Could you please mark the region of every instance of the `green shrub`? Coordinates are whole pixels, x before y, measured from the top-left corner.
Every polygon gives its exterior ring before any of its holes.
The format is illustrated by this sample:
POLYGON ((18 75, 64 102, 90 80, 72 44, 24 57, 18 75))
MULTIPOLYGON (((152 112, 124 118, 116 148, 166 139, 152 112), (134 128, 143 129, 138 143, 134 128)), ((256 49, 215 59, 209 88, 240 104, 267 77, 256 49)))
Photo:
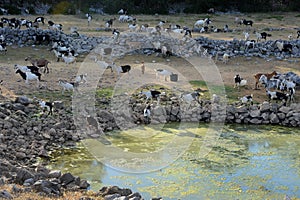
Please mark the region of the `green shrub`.
POLYGON ((63 1, 59 3, 54 6, 51 13, 54 14, 75 14, 75 9, 74 5, 67 1, 63 1))

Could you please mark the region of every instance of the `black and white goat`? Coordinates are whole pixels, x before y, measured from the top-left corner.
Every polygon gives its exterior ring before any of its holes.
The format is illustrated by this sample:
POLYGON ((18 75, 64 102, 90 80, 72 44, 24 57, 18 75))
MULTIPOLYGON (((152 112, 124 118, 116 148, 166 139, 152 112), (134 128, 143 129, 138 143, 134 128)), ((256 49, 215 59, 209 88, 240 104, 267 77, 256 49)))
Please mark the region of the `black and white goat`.
POLYGON ((262 39, 264 39, 266 42, 267 38, 267 37, 271 37, 272 35, 265 32, 260 33, 256 32, 257 40, 257 42, 261 40, 262 39))
POLYGON ((39 83, 41 79, 41 75, 40 73, 24 72, 22 70, 18 69, 16 70, 16 74, 20 74, 20 76, 24 79, 26 84, 30 83, 29 82, 29 80, 36 80, 37 82, 37 87, 39 87, 39 83))
POLYGON ((246 95, 240 98, 239 100, 240 100, 242 104, 249 104, 249 102, 252 106, 253 104, 253 94, 249 95, 246 95))
POLYGON ((247 80, 246 80, 242 78, 241 78, 239 74, 238 74, 234 76, 234 81, 235 83, 234 88, 236 87, 240 88, 239 87, 247 85, 247 80))
POLYGON ((198 20, 194 23, 194 27, 200 27, 206 25, 206 26, 212 23, 212 21, 208 18, 203 19, 198 20))
POLYGON ((196 102, 200 103, 199 101, 200 93, 195 91, 194 92, 186 94, 182 94, 181 97, 184 101, 189 102, 189 103, 193 101, 198 101, 196 102))
POLYGON ((151 90, 147 91, 142 91, 139 93, 146 96, 146 100, 151 99, 157 98, 155 99, 159 100, 161 93, 162 92, 154 90, 151 90))
POLYGON ((112 67, 113 71, 116 71, 118 76, 120 76, 120 73, 129 73, 131 69, 131 66, 130 65, 126 65, 118 66, 114 63, 113 62, 112 67))
POLYGON ((284 104, 286 104, 286 101, 287 103, 289 99, 290 101, 290 94, 287 93, 287 94, 281 92, 273 91, 266 90, 266 93, 269 99, 269 101, 274 100, 276 100, 276 102, 279 100, 284 101, 284 104))
POLYGON ((17 64, 15 64, 14 67, 15 70, 19 70, 18 69, 25 73, 28 72, 34 73, 35 74, 39 72, 39 68, 35 66, 24 66, 17 64))
POLYGON ((92 19, 92 15, 88 13, 86 15, 88 23, 88 27, 92 19))
POLYGON ((49 44, 51 40, 50 39, 50 35, 46 34, 40 34, 42 35, 38 34, 35 34, 32 36, 35 43, 36 44, 40 44, 38 45, 43 44, 49 45, 47 44, 49 44))
POLYGON ((44 113, 46 108, 48 111, 48 115, 52 115, 53 113, 53 109, 54 103, 52 102, 46 101, 39 99, 38 100, 35 96, 34 98, 35 102, 36 100, 40 106, 43 110, 44 113))
POLYGON ((41 22, 44 26, 45 22, 45 18, 43 17, 38 17, 36 18, 35 18, 34 22, 38 23, 41 22))
POLYGON ((254 21, 250 20, 242 19, 241 21, 241 25, 242 24, 246 26, 251 26, 252 28, 253 22, 254 21))
POLYGON ((48 21, 48 28, 54 30, 58 31, 62 31, 62 29, 63 25, 61 24, 57 24, 52 21, 48 21))
POLYGON ((291 55, 293 48, 292 44, 280 42, 281 41, 275 41, 275 44, 277 48, 278 48, 280 52, 289 52, 291 55))
POLYGON ((105 26, 107 28, 112 28, 113 23, 115 19, 115 18, 111 19, 110 19, 106 21, 105 26))
POLYGON ((144 123, 147 124, 151 123, 150 122, 151 116, 151 105, 148 104, 145 108, 143 112, 144 119, 144 123))
POLYGON ((268 79, 267 76, 265 76, 264 74, 260 76, 259 81, 261 83, 266 87, 264 88, 271 89, 279 89, 280 84, 280 80, 278 79, 272 78, 268 79))
POLYGON ((4 43, 0 43, 0 52, 4 52, 6 55, 7 50, 5 41, 4 43))

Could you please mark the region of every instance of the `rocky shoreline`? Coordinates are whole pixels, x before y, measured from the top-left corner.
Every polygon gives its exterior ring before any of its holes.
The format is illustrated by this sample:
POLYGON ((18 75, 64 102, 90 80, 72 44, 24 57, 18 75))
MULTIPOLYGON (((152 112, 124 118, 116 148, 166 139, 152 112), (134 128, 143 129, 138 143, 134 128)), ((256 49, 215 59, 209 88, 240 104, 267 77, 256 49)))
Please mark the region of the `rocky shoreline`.
MULTIPOLYGON (((87 190, 89 186, 88 182, 72 175, 68 173, 63 174, 59 171, 49 171, 43 164, 38 162, 40 158, 47 159, 52 151, 67 147, 75 147, 77 142, 85 138, 76 129, 73 118, 71 108, 63 105, 63 102, 56 102, 55 107, 55 114, 47 117, 47 113, 42 113, 38 106, 32 102, 29 98, 23 96, 17 98, 15 102, 7 101, 0 104, 0 129, 2 130, 0 134, 0 184, 15 183, 29 187, 24 191, 31 190, 43 193, 47 195, 61 195, 61 190, 87 190)), ((183 112, 177 98, 170 98, 167 104, 155 105, 153 108, 151 123, 156 124, 174 122, 222 122, 226 123, 261 124, 279 125, 293 127, 300 127, 300 104, 292 104, 288 106, 273 103, 265 102, 261 104, 247 105, 228 105, 218 102, 205 101, 202 105, 195 105, 183 112)), ((124 116, 122 112, 117 112, 106 110, 97 110, 96 118, 101 128, 105 132, 124 128, 121 122, 124 116)), ((143 106, 142 97, 132 103, 132 122, 136 125, 143 123, 143 106)), ((97 137, 97 135, 92 135, 92 137, 97 137)))

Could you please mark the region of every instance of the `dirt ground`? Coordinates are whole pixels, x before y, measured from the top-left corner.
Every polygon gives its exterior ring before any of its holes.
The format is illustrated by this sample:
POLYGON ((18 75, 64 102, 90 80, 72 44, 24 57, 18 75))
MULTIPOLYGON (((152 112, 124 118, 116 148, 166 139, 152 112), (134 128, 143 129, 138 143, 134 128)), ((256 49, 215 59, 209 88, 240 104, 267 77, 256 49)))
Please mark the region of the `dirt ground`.
MULTIPOLYGON (((2 87, 2 95, 7 93, 19 95, 24 94, 36 95, 54 100, 53 98, 61 98, 60 93, 60 89, 58 83, 58 79, 73 80, 84 60, 86 55, 80 55, 75 64, 67 65, 62 62, 57 62, 53 52, 49 51, 50 46, 39 46, 19 47, 15 45, 8 47, 7 55, 0 53, 0 79, 4 81, 2 87), (37 88, 35 83, 31 83, 27 86, 18 74, 14 73, 14 64, 26 65, 30 64, 23 59, 28 56, 36 58, 44 57, 52 62, 49 65, 51 73, 42 75, 41 89, 37 88)), ((297 13, 274 13, 272 14, 250 14, 242 16, 224 15, 218 15, 208 16, 212 19, 214 26, 222 28, 226 22, 230 28, 237 30, 235 32, 227 33, 211 33, 207 34, 193 33, 194 38, 201 35, 209 38, 231 40, 235 38, 244 40, 243 31, 250 31, 250 39, 255 39, 254 30, 261 31, 267 28, 285 28, 281 31, 273 31, 271 39, 287 39, 288 34, 295 34, 295 29, 300 19, 297 13), (234 22, 235 17, 250 19, 254 20, 254 26, 250 28, 235 25, 234 22)), ((255 102, 262 102, 267 100, 264 90, 253 90, 255 81, 252 75, 258 72, 270 73, 275 70, 281 73, 292 71, 300 76, 300 59, 292 58, 294 59, 280 61, 273 58, 266 60, 254 57, 250 58, 241 57, 237 57, 229 60, 227 64, 218 61, 214 63, 219 71, 226 87, 230 88, 233 87, 233 77, 237 74, 248 81, 248 86, 239 90, 233 88, 227 96, 241 97, 245 95, 253 94, 255 102)), ((97 28, 103 28, 106 20, 117 16, 95 16, 89 26, 87 24, 87 19, 82 16, 70 16, 56 15, 54 16, 46 16, 46 20, 53 20, 54 22, 63 24, 63 29, 67 34, 72 26, 78 27, 79 33, 94 36, 111 35, 111 32, 97 31, 97 28)), ((151 63, 160 63, 182 71, 185 77, 189 80, 203 80, 203 77, 195 75, 195 69, 188 67, 184 59, 172 57, 167 60, 160 57, 150 56, 129 56, 117 62, 121 64, 129 64, 139 70, 143 60, 145 63, 146 71, 154 75, 153 70, 149 67, 151 63)), ((166 16, 150 16, 138 15, 137 18, 139 24, 149 23, 154 26, 159 20, 165 20, 169 23, 183 24, 191 26, 196 20, 206 16, 192 15, 166 16)), ((105 72, 100 88, 110 87, 114 85, 117 80, 114 75, 109 70, 105 72)), ((127 31, 127 24, 120 23, 116 20, 113 26, 122 31, 127 31)), ((33 19, 37 16, 16 16, 33 19)), ((300 96, 298 93, 296 97, 296 102, 299 102, 300 96)), ((40 27, 47 30, 47 24, 40 27)))

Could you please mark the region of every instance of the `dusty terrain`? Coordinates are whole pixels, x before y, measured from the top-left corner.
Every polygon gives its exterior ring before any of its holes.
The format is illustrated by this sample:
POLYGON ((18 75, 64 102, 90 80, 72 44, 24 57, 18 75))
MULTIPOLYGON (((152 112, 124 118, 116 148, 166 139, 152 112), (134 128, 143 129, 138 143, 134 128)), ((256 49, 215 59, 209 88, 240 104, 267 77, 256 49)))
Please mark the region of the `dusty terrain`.
MULTIPOLYGON (((17 95, 24 94, 57 100, 57 98, 62 98, 58 83, 58 79, 73 80, 79 68, 84 61, 86 55, 81 55, 77 58, 77 62, 68 66, 62 62, 57 62, 53 52, 49 51, 50 46, 38 46, 18 47, 16 44, 8 47, 7 55, 0 53, 0 78, 4 81, 3 85, 9 90, 17 95), (31 83, 27 86, 19 75, 15 74, 13 67, 16 64, 26 65, 30 64, 23 59, 28 56, 36 58, 44 57, 51 61, 49 65, 51 72, 42 76, 41 89, 37 88, 35 83, 31 83)), ((290 71, 300 74, 300 59, 293 58, 288 60, 280 61, 270 57, 269 61, 254 57, 250 58, 240 57, 231 58, 227 64, 217 61, 215 63, 221 75, 226 87, 228 96, 232 100, 247 94, 253 94, 255 102, 261 102, 267 99, 264 90, 253 90, 254 82, 253 74, 260 72, 271 72, 274 70, 283 73, 290 71), (239 91, 233 88, 233 77, 238 74, 248 81, 248 86, 239 91), (297 62, 290 62, 292 60, 297 62)), ((203 34, 197 33, 193 33, 194 38, 201 35, 209 38, 231 40, 234 38, 240 39, 244 39, 243 31, 249 31, 251 40, 256 38, 252 31, 262 31, 266 28, 285 28, 281 31, 275 31, 269 32, 273 35, 270 39, 274 40, 279 39, 286 39, 289 34, 295 35, 299 17, 296 13, 274 13, 272 14, 250 14, 242 16, 224 15, 213 15, 209 16, 212 20, 215 27, 222 28, 224 24, 228 24, 230 29, 235 29, 236 31, 228 33, 209 33, 203 34), (253 28, 238 26, 234 23, 235 17, 251 19, 255 22, 253 28)), ((119 16, 106 16, 96 15, 88 27, 87 20, 84 16, 71 16, 55 15, 53 16, 46 16, 46 20, 53 20, 54 22, 63 24, 63 28, 64 32, 69 33, 70 27, 74 26, 78 27, 78 33, 94 36, 111 35, 111 32, 97 31, 99 28, 103 28, 106 20, 119 16)), ((185 77, 191 80, 203 80, 203 77, 195 77, 194 68, 187 68, 185 60, 173 57, 168 60, 160 57, 150 56, 129 56, 117 62, 120 64, 129 64, 140 69, 140 63, 144 60, 146 68, 146 72, 152 70, 147 67, 147 63, 153 63, 153 59, 157 63, 165 64, 176 69, 183 68, 185 77)), ((149 23, 154 26, 161 20, 165 20, 169 23, 191 26, 196 20, 207 16, 203 15, 155 16, 147 16, 142 15, 136 16, 139 24, 149 23)), ((117 80, 114 75, 107 71, 104 75, 100 89, 113 86, 117 80)), ((128 31, 127 23, 119 23, 117 19, 112 26, 122 31, 128 31)), ((29 19, 33 19, 37 16, 16 16, 29 19)), ((298 93, 296 97, 296 102, 300 102, 298 93)), ((41 26, 42 29, 47 29, 47 25, 41 26)), ((1 93, 6 93, 4 88, 1 93)), ((64 96, 71 96, 68 93, 64 96)))

